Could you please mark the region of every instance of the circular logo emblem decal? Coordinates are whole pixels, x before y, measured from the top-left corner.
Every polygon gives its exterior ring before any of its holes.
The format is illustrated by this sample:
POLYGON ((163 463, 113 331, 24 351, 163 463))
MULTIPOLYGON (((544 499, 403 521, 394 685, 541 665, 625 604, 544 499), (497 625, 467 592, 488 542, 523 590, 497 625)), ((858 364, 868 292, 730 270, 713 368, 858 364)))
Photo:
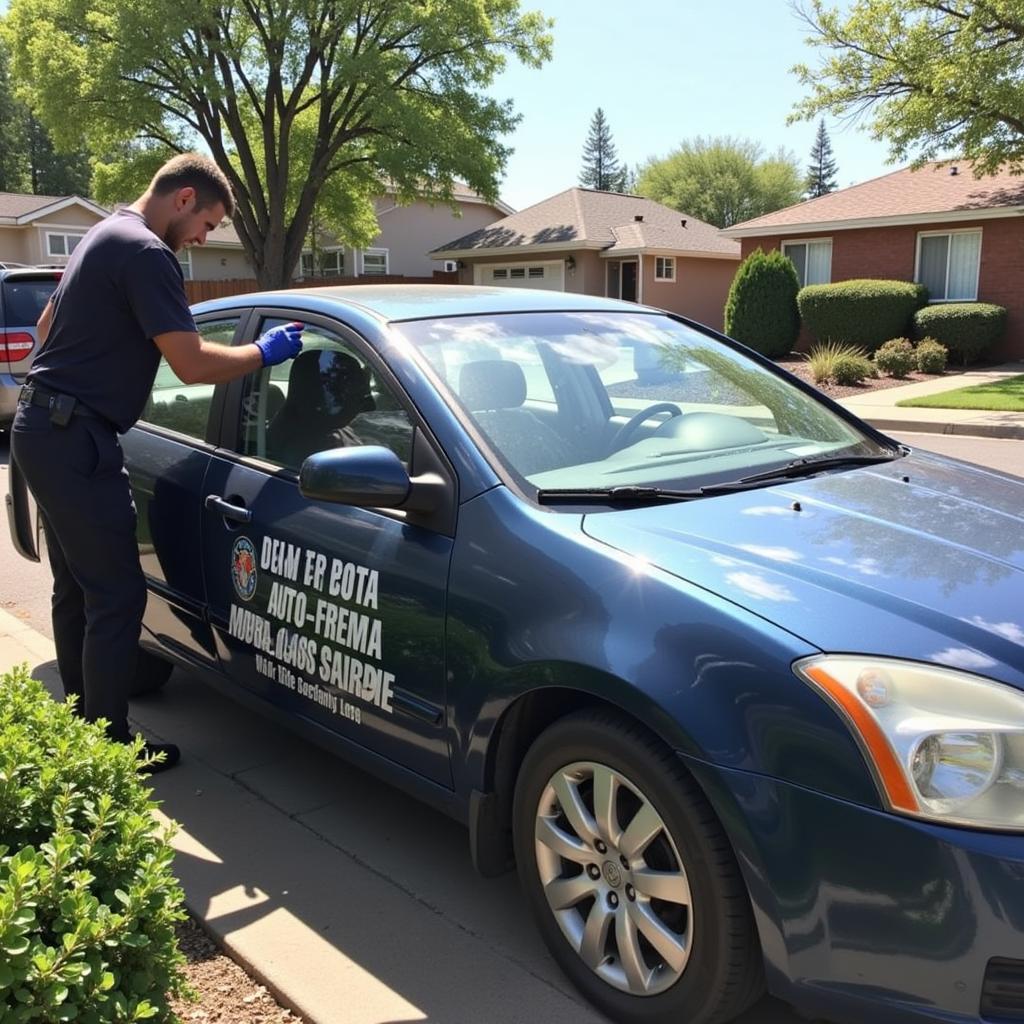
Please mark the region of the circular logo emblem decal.
POLYGON ((611 861, 606 861, 603 865, 603 872, 606 880, 611 887, 616 888, 621 884, 621 873, 618 865, 611 861))
POLYGON ((234 588, 240 599, 248 602, 253 596, 256 589, 257 577, 255 551, 253 544, 247 537, 241 536, 233 544, 231 571, 234 588))

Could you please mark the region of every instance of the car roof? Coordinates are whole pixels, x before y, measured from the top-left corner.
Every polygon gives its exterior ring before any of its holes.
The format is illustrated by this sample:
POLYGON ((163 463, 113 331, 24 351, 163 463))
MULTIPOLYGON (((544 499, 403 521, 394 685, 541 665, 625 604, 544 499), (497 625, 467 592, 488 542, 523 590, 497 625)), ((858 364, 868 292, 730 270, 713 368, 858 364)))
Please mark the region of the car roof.
POLYGON ((358 309, 386 322, 498 313, 565 311, 611 311, 636 312, 645 308, 634 303, 586 295, 545 290, 452 285, 431 285, 383 284, 313 288, 301 288, 248 294, 207 301, 192 308, 198 314, 238 307, 240 298, 248 306, 274 306, 287 299, 288 305, 325 313, 336 312, 338 305, 358 309))
POLYGON ((0 278, 7 279, 27 278, 34 279, 50 277, 59 279, 63 273, 63 269, 36 267, 22 267, 18 268, 6 268, 0 269, 0 278))

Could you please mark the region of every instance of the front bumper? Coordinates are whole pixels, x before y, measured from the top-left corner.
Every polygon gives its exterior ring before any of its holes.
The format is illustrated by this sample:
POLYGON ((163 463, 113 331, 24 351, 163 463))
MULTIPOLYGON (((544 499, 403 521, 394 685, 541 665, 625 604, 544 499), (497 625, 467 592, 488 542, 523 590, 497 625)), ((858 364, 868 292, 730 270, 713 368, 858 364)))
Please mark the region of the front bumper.
POLYGON ((805 1015, 848 1024, 922 1024, 926 1021, 963 1024, 979 1021, 984 976, 992 958, 1024 958, 1024 836, 934 826, 843 801, 765 777, 720 768, 683 757, 715 807, 731 839, 748 886, 764 953, 769 989, 805 1015))

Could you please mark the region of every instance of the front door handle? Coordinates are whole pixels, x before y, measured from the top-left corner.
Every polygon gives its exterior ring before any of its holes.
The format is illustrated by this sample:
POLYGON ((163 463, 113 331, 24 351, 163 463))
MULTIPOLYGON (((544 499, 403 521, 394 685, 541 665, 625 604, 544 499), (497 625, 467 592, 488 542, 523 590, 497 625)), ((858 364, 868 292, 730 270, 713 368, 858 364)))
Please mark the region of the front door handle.
POLYGON ((224 518, 244 524, 249 524, 252 519, 252 512, 244 507, 234 505, 217 495, 211 494, 205 498, 204 504, 206 509, 220 513, 224 518))

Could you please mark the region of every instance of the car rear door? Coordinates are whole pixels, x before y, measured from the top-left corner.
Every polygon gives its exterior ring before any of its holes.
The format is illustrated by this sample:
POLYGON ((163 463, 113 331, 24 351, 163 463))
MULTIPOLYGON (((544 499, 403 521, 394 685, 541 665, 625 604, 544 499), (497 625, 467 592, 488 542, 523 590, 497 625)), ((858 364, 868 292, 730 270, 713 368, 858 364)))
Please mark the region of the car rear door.
POLYGON ((203 546, 210 617, 223 670, 238 684, 287 715, 296 717, 445 786, 452 785, 444 728, 445 687, 443 638, 446 586, 453 539, 443 531, 412 524, 402 513, 309 500, 300 493, 297 474, 303 459, 315 451, 370 443, 391 448, 409 467, 425 436, 413 406, 364 340, 337 321, 279 309, 256 310, 248 338, 289 320, 304 320, 304 350, 295 360, 254 373, 228 390, 222 447, 214 454, 204 485, 203 546), (348 394, 343 378, 356 368, 365 380, 365 393, 348 394))
MULTIPOLYGON (((207 615, 207 600, 202 563, 201 504, 204 482, 219 431, 224 388, 209 384, 182 384, 165 360, 161 359, 152 392, 136 427, 123 436, 122 442, 138 518, 137 533, 141 563, 149 592, 142 642, 169 648, 180 657, 204 667, 219 667, 207 615)), ((205 341, 229 345, 235 340, 242 318, 239 312, 226 312, 197 317, 197 326, 205 341)))

